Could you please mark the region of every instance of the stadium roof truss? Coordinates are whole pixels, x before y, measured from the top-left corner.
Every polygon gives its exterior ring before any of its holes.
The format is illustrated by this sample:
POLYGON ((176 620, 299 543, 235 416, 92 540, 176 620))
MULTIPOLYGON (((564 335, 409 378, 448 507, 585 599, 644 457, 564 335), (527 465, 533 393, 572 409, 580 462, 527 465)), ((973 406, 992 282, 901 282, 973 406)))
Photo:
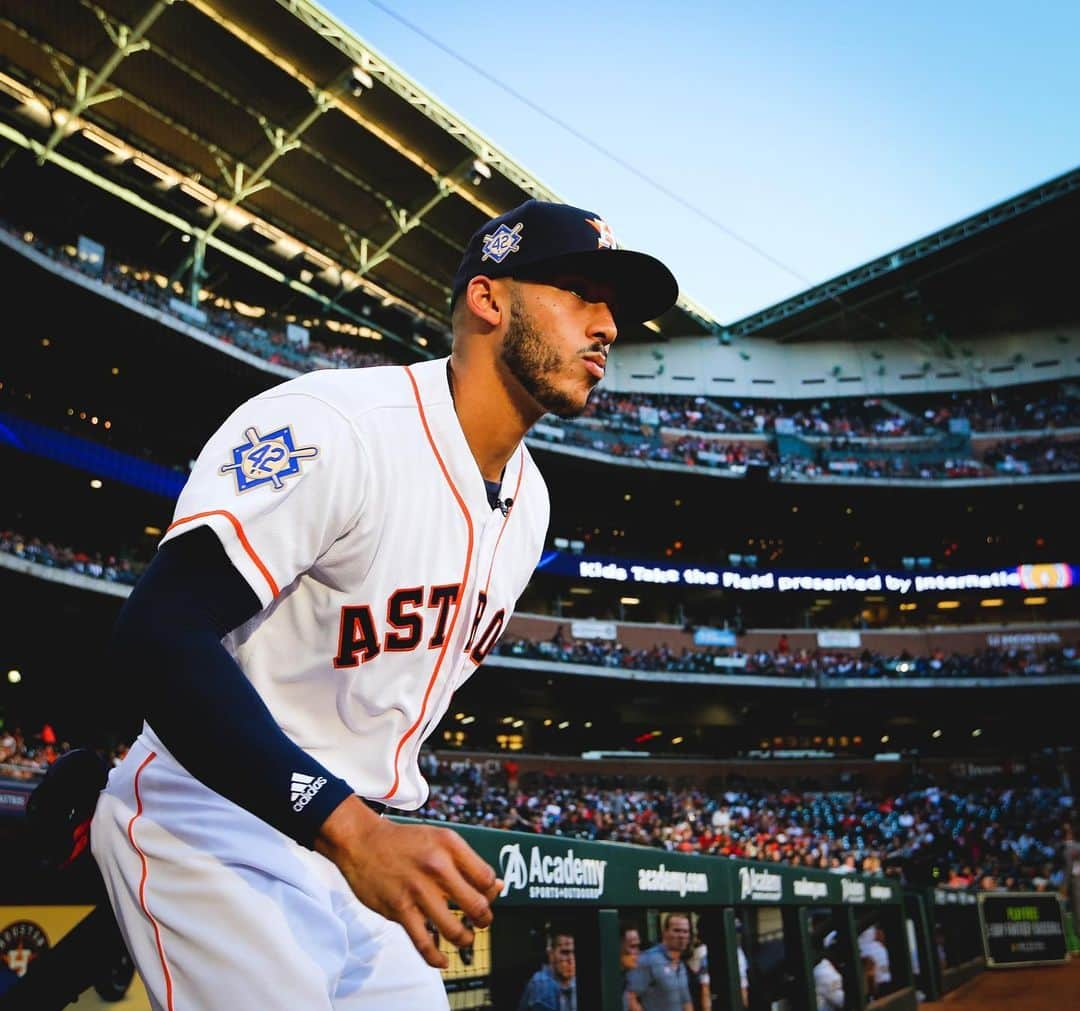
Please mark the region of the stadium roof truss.
MULTIPOLYGON (((6 140, 33 151, 39 161, 59 164, 190 234, 194 240, 186 268, 195 297, 206 247, 234 256, 349 318, 360 307, 354 292, 399 307, 430 328, 447 333, 449 284, 467 237, 487 219, 530 197, 560 199, 552 191, 310 0, 74 0, 63 4, 0 0, 0 100, 0 132, 6 140)), ((684 298, 651 328, 627 336, 649 338, 719 333, 720 326, 703 308, 684 298)))
POLYGON ((914 286, 920 277, 955 265, 995 244, 1003 227, 1029 217, 1054 204, 1056 210, 1080 194, 1080 169, 1075 169, 947 227, 729 325, 724 328, 722 339, 765 335, 780 340, 804 339, 823 336, 820 331, 844 313, 857 318, 866 336, 888 336, 874 331, 888 326, 880 311, 864 311, 863 307, 886 294, 914 286))

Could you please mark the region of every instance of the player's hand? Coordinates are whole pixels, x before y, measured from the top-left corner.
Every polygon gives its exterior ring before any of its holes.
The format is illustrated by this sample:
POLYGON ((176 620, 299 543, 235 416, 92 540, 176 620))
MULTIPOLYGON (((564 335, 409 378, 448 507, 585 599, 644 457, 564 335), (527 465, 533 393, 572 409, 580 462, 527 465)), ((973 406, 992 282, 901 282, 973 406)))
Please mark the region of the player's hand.
POLYGON ((473 944, 474 931, 447 907, 452 901, 476 927, 487 927, 492 921, 491 903, 503 888, 493 869, 454 831, 430 825, 400 825, 376 815, 356 796, 341 803, 323 825, 314 848, 335 863, 360 901, 378 913, 401 924, 424 959, 435 968, 447 968, 448 962, 428 928, 429 922, 440 935, 459 948, 473 944))

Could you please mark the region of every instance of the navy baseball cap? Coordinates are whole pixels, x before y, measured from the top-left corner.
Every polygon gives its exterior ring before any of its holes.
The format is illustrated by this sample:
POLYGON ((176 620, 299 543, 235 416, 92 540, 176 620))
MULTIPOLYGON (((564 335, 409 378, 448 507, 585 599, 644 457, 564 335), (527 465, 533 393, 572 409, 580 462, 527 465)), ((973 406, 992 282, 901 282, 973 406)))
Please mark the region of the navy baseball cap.
POLYGON ((453 281, 452 301, 456 300, 473 277, 482 275, 493 278, 509 277, 540 282, 560 274, 576 274, 612 285, 615 292, 614 316, 620 321, 643 322, 659 317, 676 302, 679 287, 672 273, 661 261, 649 255, 619 248, 610 226, 596 213, 567 205, 531 199, 485 224, 471 237, 453 281))

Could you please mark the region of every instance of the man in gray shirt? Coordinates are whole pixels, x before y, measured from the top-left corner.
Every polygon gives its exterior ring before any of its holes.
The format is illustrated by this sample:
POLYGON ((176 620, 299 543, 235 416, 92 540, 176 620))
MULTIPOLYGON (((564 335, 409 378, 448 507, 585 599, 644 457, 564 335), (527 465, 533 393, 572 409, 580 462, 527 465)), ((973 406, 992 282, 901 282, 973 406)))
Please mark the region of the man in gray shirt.
POLYGON ((639 955, 637 966, 627 976, 627 1011, 693 1011, 687 979, 687 970, 683 958, 690 940, 691 932, 689 915, 682 913, 669 913, 663 918, 661 942, 639 955))

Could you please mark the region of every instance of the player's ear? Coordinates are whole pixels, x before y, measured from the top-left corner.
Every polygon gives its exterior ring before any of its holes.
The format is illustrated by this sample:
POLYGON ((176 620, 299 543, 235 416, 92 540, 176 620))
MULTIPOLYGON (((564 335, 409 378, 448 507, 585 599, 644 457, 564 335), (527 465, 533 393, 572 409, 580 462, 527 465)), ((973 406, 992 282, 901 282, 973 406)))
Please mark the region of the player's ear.
POLYGON ((494 280, 483 275, 477 275, 468 282, 462 297, 468 310, 476 317, 491 327, 497 327, 504 321, 509 311, 508 291, 494 280))

